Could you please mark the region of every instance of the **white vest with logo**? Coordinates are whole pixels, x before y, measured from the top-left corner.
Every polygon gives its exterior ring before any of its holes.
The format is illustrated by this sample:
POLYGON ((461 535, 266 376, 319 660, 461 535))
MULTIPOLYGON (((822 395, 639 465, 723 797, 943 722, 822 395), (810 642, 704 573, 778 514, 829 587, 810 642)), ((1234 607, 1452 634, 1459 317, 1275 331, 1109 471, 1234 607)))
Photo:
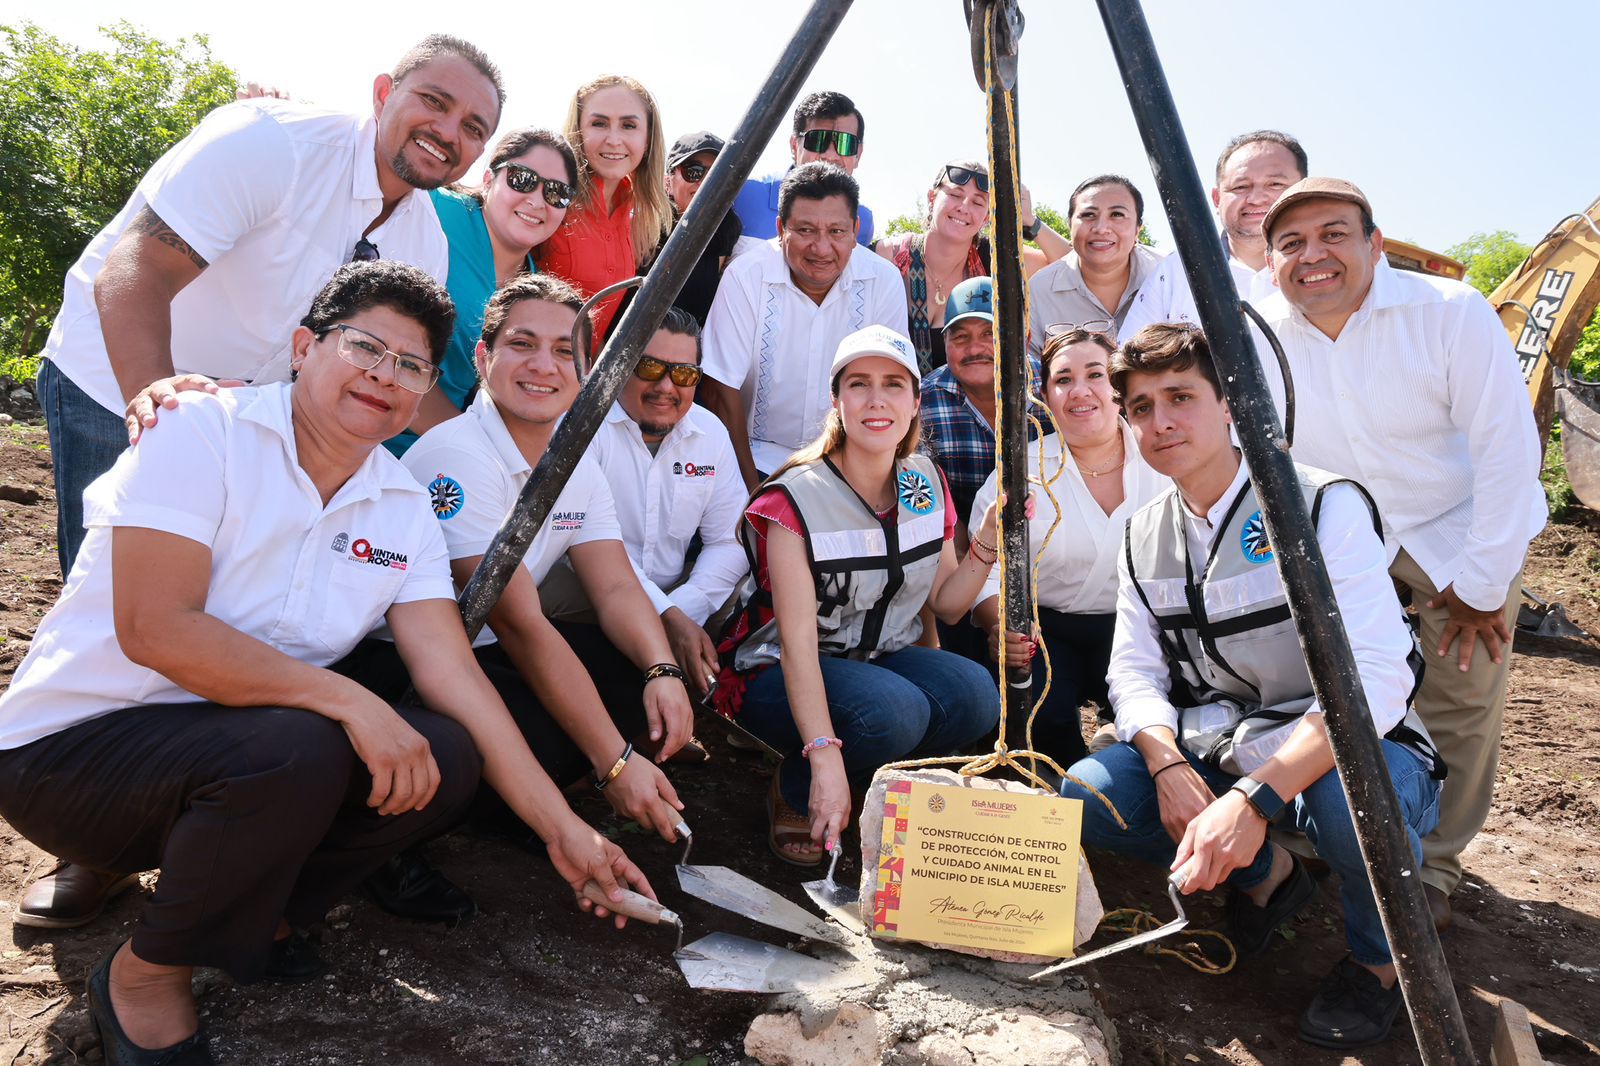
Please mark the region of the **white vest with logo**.
MULTIPOLYGON (((767 487, 782 492, 797 513, 803 530, 818 603, 818 649, 820 654, 866 661, 913 644, 923 635, 920 613, 930 594, 944 539, 945 493, 937 467, 927 456, 916 454, 896 462, 894 514, 881 520, 827 459, 790 469, 769 482, 767 487)), ((734 669, 745 671, 777 663, 782 655, 775 618, 761 624, 752 616, 752 631, 734 652, 734 669)), ((751 560, 752 575, 746 578, 741 597, 744 610, 771 609, 770 593, 756 586, 754 531, 741 524, 741 536, 751 560)))
MULTIPOLYGON (((1313 687, 1252 483, 1246 480, 1226 513, 1207 559, 1191 559, 1183 504, 1176 489, 1137 512, 1129 523, 1124 546, 1133 589, 1158 623, 1160 642, 1172 672, 1171 702, 1178 710, 1180 744, 1204 761, 1228 773, 1244 775, 1260 767, 1281 747, 1314 700, 1313 687)), ((1327 487, 1341 482, 1355 486, 1367 504, 1380 539, 1382 535, 1374 503, 1358 483, 1296 463, 1300 486, 1314 525, 1327 487)), ((1410 748, 1432 767, 1434 777, 1444 777, 1444 765, 1414 709, 1408 706, 1405 718, 1387 736, 1410 748)), ((1408 660, 1419 681, 1423 658, 1414 646, 1408 660)))

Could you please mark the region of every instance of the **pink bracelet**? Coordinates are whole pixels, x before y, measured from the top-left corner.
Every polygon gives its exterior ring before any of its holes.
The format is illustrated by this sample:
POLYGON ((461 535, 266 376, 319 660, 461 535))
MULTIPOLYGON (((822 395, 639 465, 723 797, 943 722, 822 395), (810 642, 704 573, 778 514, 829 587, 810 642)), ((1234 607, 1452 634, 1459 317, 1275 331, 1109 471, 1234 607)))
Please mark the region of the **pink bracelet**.
POLYGON ((831 747, 843 748, 843 742, 837 737, 818 737, 801 748, 801 757, 808 759, 811 753, 815 750, 831 747))

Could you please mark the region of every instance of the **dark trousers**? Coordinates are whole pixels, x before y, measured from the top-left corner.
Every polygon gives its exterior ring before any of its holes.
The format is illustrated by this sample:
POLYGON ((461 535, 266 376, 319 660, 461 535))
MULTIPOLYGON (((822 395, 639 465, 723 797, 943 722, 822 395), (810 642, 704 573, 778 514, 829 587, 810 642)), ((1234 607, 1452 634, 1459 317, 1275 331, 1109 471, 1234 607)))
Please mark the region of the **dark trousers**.
MULTIPOLYGON (((480 667, 498 691, 536 758, 558 787, 565 788, 593 771, 592 763, 545 708, 498 643, 474 649, 480 667)), ((643 687, 642 673, 609 643, 596 625, 557 623, 556 627, 576 653, 590 675, 614 724, 625 740, 637 740, 647 731, 642 699, 643 687)), ((411 681, 392 642, 374 639, 363 642, 351 655, 332 667, 390 702, 401 700, 411 681)))
POLYGON ((300 927, 322 919, 328 909, 389 857, 457 820, 475 793, 482 763, 466 730, 446 717, 418 709, 400 708, 401 716, 428 740, 443 782, 424 809, 383 817, 366 804, 372 780, 340 725, 312 711, 281 708, 227 708, 206 702, 142 707, 114 712, 0 754, 0 816, 36 845, 72 862, 115 872, 160 868, 160 878, 132 936, 137 956, 156 964, 218 967, 246 983, 261 976, 280 918, 300 927))
MULTIPOLYGON (((1034 749, 1050 756, 1066 767, 1088 755, 1078 711, 1084 702, 1093 700, 1100 706, 1103 720, 1111 720, 1106 680, 1115 621, 1114 614, 1070 614, 1041 607, 1038 611, 1042 642, 1050 660, 1050 689, 1033 724, 1034 749)), ((1028 708, 1037 701, 1045 683, 1044 654, 1035 655, 1028 708)))

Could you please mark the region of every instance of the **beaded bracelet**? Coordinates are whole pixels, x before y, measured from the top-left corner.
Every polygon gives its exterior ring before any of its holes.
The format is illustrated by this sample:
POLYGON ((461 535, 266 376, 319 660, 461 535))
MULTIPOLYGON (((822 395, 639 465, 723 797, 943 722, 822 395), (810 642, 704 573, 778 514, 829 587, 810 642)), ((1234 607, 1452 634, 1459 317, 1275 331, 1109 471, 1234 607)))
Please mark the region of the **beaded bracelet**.
POLYGON ((831 747, 843 748, 843 741, 836 737, 818 737, 802 747, 801 752, 802 758, 809 759, 810 754, 816 750, 831 747))

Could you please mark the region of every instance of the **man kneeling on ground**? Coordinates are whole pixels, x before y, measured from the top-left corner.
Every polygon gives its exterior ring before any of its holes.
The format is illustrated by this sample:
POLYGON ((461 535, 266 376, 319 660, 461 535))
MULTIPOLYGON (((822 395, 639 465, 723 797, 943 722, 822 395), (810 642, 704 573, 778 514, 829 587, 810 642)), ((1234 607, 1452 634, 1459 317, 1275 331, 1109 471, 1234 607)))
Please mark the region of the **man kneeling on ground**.
MULTIPOLYGON (((1227 929, 1242 961, 1265 950, 1273 931, 1308 904, 1316 888, 1301 862, 1266 837, 1272 823, 1303 832, 1340 879, 1349 954, 1326 979, 1300 1021, 1300 1035, 1315 1045, 1352 1049, 1384 1040, 1403 1001, 1330 747, 1248 471, 1229 437, 1230 418, 1206 341, 1194 326, 1152 325, 1124 344, 1111 359, 1110 380, 1147 462, 1177 487, 1140 510, 1129 522, 1120 570, 1116 625, 1107 683, 1121 742, 1073 765, 1068 774, 1102 792, 1129 823, 1123 830, 1087 789, 1066 780, 1061 794, 1085 800, 1083 842, 1170 866, 1186 894, 1231 884, 1227 929)), ((1421 839, 1436 823, 1442 765, 1408 701, 1415 685, 1415 650, 1389 578, 1372 502, 1357 484, 1311 468, 1296 468, 1317 533, 1417 863, 1421 839)))

